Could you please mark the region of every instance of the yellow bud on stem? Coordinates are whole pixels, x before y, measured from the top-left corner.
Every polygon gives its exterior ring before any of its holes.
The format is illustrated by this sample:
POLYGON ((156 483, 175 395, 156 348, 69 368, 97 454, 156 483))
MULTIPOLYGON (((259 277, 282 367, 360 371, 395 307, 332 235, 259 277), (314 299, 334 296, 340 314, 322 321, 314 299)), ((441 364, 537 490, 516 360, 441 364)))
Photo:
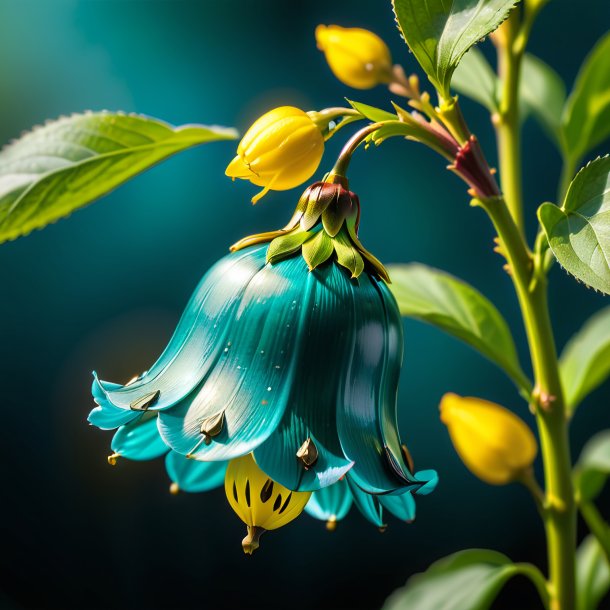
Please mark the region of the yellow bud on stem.
POLYGON ((319 166, 324 150, 324 138, 321 130, 307 113, 295 107, 283 106, 268 112, 254 122, 238 145, 237 154, 226 169, 226 175, 234 179, 245 179, 264 189, 251 200, 255 203, 270 190, 287 190, 302 184, 310 178, 319 166))
POLYGON ((443 396, 440 405, 441 420, 447 426, 453 444, 459 456, 470 471, 483 481, 493 485, 502 485, 521 479, 531 466, 537 454, 537 443, 533 433, 526 423, 509 410, 495 403, 472 397, 461 397, 455 394, 449 393, 443 396))
POLYGON ((390 52, 384 41, 374 33, 364 29, 356 28, 344 28, 334 25, 327 26, 319 25, 316 29, 315 34, 318 48, 325 53, 326 60, 337 79, 349 86, 358 89, 367 89, 372 88, 382 83, 390 83, 392 79, 392 60, 390 52))

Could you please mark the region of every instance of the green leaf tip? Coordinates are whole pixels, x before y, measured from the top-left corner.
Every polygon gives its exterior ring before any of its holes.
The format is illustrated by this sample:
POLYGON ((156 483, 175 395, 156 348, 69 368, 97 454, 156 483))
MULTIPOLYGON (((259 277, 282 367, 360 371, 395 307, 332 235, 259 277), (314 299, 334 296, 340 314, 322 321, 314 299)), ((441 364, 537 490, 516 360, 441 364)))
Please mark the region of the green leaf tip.
POLYGON ((209 141, 235 139, 238 132, 229 128, 191 124, 177 127, 147 116, 117 112, 102 111, 80 113, 50 121, 26 133, 0 151, 0 243, 20 237, 36 229, 40 229, 101 197, 136 175, 178 152, 209 141))

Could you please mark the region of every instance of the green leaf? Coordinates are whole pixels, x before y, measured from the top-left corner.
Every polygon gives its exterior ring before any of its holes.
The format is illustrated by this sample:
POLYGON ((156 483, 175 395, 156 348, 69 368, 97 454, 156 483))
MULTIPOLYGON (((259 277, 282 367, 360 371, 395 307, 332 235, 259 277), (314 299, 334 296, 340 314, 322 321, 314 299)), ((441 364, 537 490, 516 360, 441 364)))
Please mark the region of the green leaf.
POLYGON ((503 369, 522 390, 529 391, 531 384, 521 370, 513 340, 507 323, 492 303, 471 286, 456 278, 439 270, 419 264, 391 265, 388 269, 392 282, 390 287, 397 301, 402 315, 427 322, 466 342, 503 369))
POLYGON ((499 84, 498 78, 482 52, 474 46, 465 54, 453 75, 451 85, 456 91, 476 101, 485 107, 492 113, 496 112, 498 108, 498 102, 497 95, 499 84))
POLYGON ((315 231, 303 231, 298 229, 283 235, 279 236, 271 241, 267 250, 266 258, 267 262, 273 264, 298 251, 304 243, 314 235, 315 231))
POLYGON ((581 453, 577 464, 575 470, 576 475, 575 479, 578 491, 583 501, 592 501, 599 495, 607 479, 610 475, 610 430, 603 430, 591 438, 586 444, 581 453))
POLYGON ((496 29, 506 18, 518 0, 462 0, 449 2, 445 0, 392 0, 397 22, 403 37, 423 69, 431 81, 445 99, 449 99, 451 78, 462 57, 473 45, 496 29))
POLYGON ((0 243, 19 237, 47 225, 104 195, 129 179, 175 153, 205 142, 236 138, 236 131, 227 128, 190 125, 176 128, 152 118, 106 112, 73 115, 51 122, 26 134, 0 152, 0 243))
POLYGON ((536 119, 553 142, 561 149, 561 126, 562 114, 566 96, 565 86, 560 76, 547 64, 532 54, 525 54, 522 63, 522 73, 520 87, 520 96, 524 117, 530 114, 536 119))
POLYGON ((353 278, 358 278, 364 269, 364 261, 358 250, 347 236, 346 236, 343 231, 336 235, 332 240, 337 257, 337 262, 351 272, 353 278))
POLYGON ((590 150, 605 140, 610 134, 610 31, 600 39, 582 65, 565 108, 563 116, 563 133, 565 154, 575 166, 581 158, 590 150))
POLYGON ((509 579, 520 574, 530 574, 537 571, 533 567, 512 563, 508 557, 495 551, 480 549, 471 549, 456 553, 436 562, 425 572, 412 576, 404 587, 395 591, 385 602, 382 610, 460 610, 488 610, 495 599, 509 579))
POLYGON ((363 103, 347 100, 352 107, 366 118, 374 122, 389 121, 396 121, 397 117, 396 115, 384 110, 363 103))
POLYGON ((602 549, 594 536, 589 535, 581 544, 577 551, 576 566, 577 610, 596 610, 602 600, 610 589, 610 570, 602 549))
POLYGON ((560 359, 560 370, 566 404, 569 414, 573 413, 578 404, 610 375, 610 307, 606 307, 591 317, 584 325, 571 339, 565 347, 560 359))
POLYGON ((304 243, 302 247, 302 255, 310 270, 312 270, 330 258, 334 250, 332 240, 324 230, 320 230, 315 236, 304 243))
POLYGON ((538 216, 554 255, 563 267, 579 280, 600 291, 610 295, 610 157, 606 156, 592 161, 578 173, 570 185, 562 209, 548 202, 541 205, 538 211, 538 216))

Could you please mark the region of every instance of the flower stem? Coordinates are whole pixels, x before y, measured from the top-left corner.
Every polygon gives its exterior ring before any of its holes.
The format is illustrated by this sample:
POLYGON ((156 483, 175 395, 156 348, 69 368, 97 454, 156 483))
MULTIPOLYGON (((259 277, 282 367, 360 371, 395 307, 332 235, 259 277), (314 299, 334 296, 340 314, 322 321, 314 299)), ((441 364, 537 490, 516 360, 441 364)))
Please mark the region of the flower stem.
POLYGON ((571 475, 571 464, 565 408, 559 374, 555 344, 548 310, 546 277, 534 282, 533 258, 526 245, 523 236, 503 199, 495 198, 478 202, 488 213, 500 237, 518 297, 526 330, 536 383, 534 394, 536 398, 534 406, 538 424, 546 484, 544 520, 547 538, 551 602, 549 607, 553 610, 572 610, 575 606, 575 570, 576 512, 571 475))
POLYGON ((515 223, 519 229, 523 232, 523 210, 521 156, 521 135, 519 109, 519 86, 521 66, 521 62, 525 45, 515 45, 519 26, 519 15, 515 9, 509 18, 503 25, 495 40, 498 48, 498 72, 502 85, 499 111, 493 116, 493 121, 496 128, 500 171, 501 185, 505 200, 515 223))

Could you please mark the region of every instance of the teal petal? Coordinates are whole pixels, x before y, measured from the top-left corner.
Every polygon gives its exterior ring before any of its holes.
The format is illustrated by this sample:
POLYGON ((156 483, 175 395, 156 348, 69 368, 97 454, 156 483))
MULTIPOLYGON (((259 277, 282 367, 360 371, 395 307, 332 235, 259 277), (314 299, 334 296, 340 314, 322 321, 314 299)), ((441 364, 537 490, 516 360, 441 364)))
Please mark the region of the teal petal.
POLYGON ((334 484, 314 492, 304 510, 311 516, 317 519, 327 522, 340 521, 347 515, 353 503, 353 499, 346 479, 343 479, 334 484))
POLYGON ((418 481, 424 484, 414 492, 420 495, 427 495, 431 493, 436 489, 438 482, 438 473, 434 470, 423 470, 415 473, 415 477, 418 481))
POLYGON ((381 505, 399 519, 409 523, 415 520, 416 512, 416 504, 411 492, 408 491, 399 495, 387 495, 379 496, 378 498, 381 505))
POLYGON ((134 402, 160 391, 157 401, 150 405, 149 410, 161 410, 171 407, 190 393, 221 356, 226 345, 226 337, 229 327, 226 320, 234 315, 241 297, 250 281, 265 264, 266 247, 258 246, 225 257, 213 266, 203 278, 191 298, 168 345, 156 363, 136 381, 125 386, 99 381, 93 391, 102 407, 107 405, 129 410, 134 402))
POLYGON ((351 474, 348 474, 346 478, 353 498, 354 503, 365 518, 374 525, 380 528, 387 527, 383 520, 383 509, 378 496, 369 494, 362 490, 352 479, 351 474))
POLYGON ((119 455, 128 459, 140 461, 154 459, 165 454, 169 449, 160 436, 157 427, 157 418, 156 413, 145 413, 139 415, 138 419, 120 427, 115 434, 112 440, 111 445, 112 451, 119 455))
POLYGON ((344 454, 355 463, 349 475, 359 487, 371 493, 385 493, 417 488, 419 484, 414 480, 404 459, 397 427, 396 405, 398 382, 402 360, 403 338, 402 321, 395 301, 384 282, 363 273, 359 278, 359 283, 353 286, 352 306, 355 320, 349 360, 345 363, 340 375, 343 382, 337 415, 337 427, 344 454))
POLYGON ((292 386, 286 411, 278 427, 265 442, 254 451, 254 456, 259 466, 269 477, 290 489, 301 491, 314 491, 335 483, 349 471, 353 463, 344 456, 337 432, 337 410, 335 406, 342 382, 340 371, 342 362, 349 361, 351 348, 350 329, 352 325, 353 311, 344 307, 351 297, 352 289, 349 276, 335 264, 327 265, 305 274, 301 280, 307 288, 302 300, 309 313, 306 324, 308 340, 301 342, 300 352, 296 355, 299 364, 295 382, 292 386), (308 468, 299 460, 295 458, 297 451, 307 439, 312 439, 318 454, 317 462, 308 468))
MULTIPOLYGON (((136 411, 128 411, 115 407, 106 400, 106 395, 101 389, 96 373, 94 371, 94 380, 92 386, 92 392, 95 402, 99 405, 90 412, 88 417, 88 421, 99 428, 105 430, 110 430, 115 429, 136 419, 141 415, 136 411)), ((122 387, 118 384, 113 384, 107 381, 107 385, 115 389, 122 387)))
POLYGON ((171 451, 167 454, 165 463, 167 472, 172 482, 177 484, 180 490, 193 493, 209 491, 222 485, 224 481, 227 462, 204 462, 188 458, 174 451, 171 451))
POLYGON ((292 387, 298 374, 296 354, 301 353, 300 343, 307 338, 307 322, 308 310, 305 304, 306 284, 302 279, 307 271, 304 260, 299 256, 262 268, 249 283, 238 307, 224 322, 226 329, 226 349, 203 381, 189 396, 176 406, 160 413, 159 428, 166 442, 177 452, 204 460, 223 460, 243 455, 253 450, 269 437, 281 419, 289 399, 292 387), (220 413, 224 413, 224 423, 220 432, 206 446, 201 430, 202 424, 220 413))

